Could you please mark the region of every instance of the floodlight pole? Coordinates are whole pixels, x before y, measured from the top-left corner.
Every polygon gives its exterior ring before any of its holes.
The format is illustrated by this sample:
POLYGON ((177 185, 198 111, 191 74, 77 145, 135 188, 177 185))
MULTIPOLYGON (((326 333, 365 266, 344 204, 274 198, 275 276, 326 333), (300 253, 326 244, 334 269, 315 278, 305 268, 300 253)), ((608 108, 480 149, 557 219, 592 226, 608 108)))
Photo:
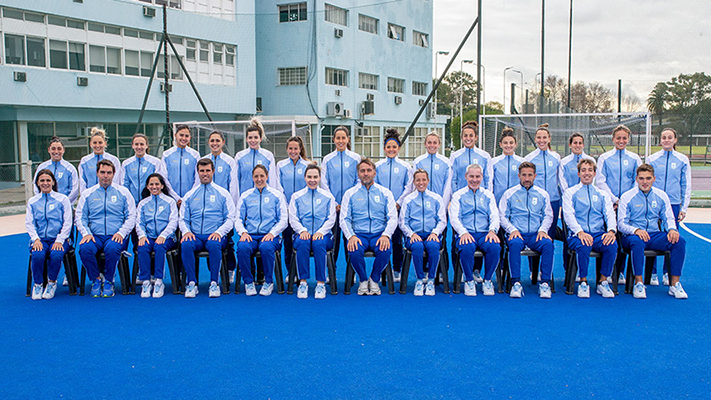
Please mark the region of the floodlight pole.
MULTIPOLYGON (((476 119, 478 122, 479 118, 481 106, 481 72, 482 64, 481 66, 482 46, 482 30, 481 23, 479 23, 477 27, 477 96, 476 119)), ((480 22, 482 17, 482 0, 478 0, 478 13, 477 20, 480 22)), ((459 121, 463 123, 465 121, 459 121)))
POLYGON ((539 97, 539 113, 543 112, 544 83, 545 77, 544 73, 545 37, 545 0, 542 0, 541 26, 541 81, 539 97))
MULTIPOLYGON (((168 47, 167 40, 168 42, 167 27, 167 2, 162 5, 163 9, 163 36, 167 39, 163 41, 163 52, 164 58, 163 62, 164 68, 164 81, 165 101, 166 123, 166 130, 170 130, 170 103, 169 99, 170 87, 169 82, 168 59, 168 47)), ((176 52, 176 58, 178 55, 176 52)))
POLYGON ((571 76, 572 54, 572 34, 573 12, 573 0, 570 0, 570 5, 569 28, 569 46, 568 69, 568 74, 567 101, 567 105, 568 111, 570 114, 571 96, 571 76))

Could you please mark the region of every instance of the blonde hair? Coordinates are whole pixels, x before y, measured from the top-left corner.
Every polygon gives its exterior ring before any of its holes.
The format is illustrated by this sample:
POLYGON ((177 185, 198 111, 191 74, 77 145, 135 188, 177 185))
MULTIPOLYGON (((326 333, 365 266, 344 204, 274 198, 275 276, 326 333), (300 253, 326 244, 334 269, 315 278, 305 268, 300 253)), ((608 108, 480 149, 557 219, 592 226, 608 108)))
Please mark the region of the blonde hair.
POLYGON ((549 137, 548 150, 551 150, 551 146, 550 142, 551 136, 552 138, 549 128, 549 124, 547 123, 546 123, 539 125, 540 126, 536 129, 536 133, 539 131, 545 131, 548 135, 549 137))
POLYGON ((89 140, 90 140, 97 136, 101 137, 104 141, 106 143, 108 142, 107 139, 106 135, 105 130, 97 127, 92 127, 90 131, 90 135, 89 140))
POLYGON ((266 140, 266 138, 264 134, 264 130, 263 125, 261 121, 258 117, 255 116, 250 119, 250 121, 249 125, 246 130, 245 135, 245 139, 249 132, 255 131, 259 133, 260 137, 262 140, 266 140))
POLYGON ((437 131, 435 130, 433 130, 428 133, 425 138, 425 142, 430 136, 435 136, 440 142, 441 144, 441 137, 437 131))

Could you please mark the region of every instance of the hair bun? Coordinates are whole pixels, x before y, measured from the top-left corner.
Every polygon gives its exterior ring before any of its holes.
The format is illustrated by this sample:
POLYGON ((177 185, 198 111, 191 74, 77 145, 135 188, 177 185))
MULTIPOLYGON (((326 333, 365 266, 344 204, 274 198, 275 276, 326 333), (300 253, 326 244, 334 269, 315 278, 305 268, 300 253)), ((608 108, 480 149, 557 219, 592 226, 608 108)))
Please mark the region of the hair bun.
POLYGON ((547 128, 545 129, 549 128, 549 123, 544 123, 540 125, 539 124, 539 128, 547 128))
POLYGON ((502 134, 509 133, 514 133, 514 130, 510 127, 506 126, 508 127, 504 127, 502 131, 502 134))
POLYGON ((386 130, 386 134, 388 135, 395 136, 399 136, 399 132, 395 129, 394 128, 390 128, 386 130))
POLYGON ((255 116, 250 119, 250 126, 255 127, 259 129, 263 132, 264 131, 262 123, 260 119, 261 118, 259 118, 255 116))

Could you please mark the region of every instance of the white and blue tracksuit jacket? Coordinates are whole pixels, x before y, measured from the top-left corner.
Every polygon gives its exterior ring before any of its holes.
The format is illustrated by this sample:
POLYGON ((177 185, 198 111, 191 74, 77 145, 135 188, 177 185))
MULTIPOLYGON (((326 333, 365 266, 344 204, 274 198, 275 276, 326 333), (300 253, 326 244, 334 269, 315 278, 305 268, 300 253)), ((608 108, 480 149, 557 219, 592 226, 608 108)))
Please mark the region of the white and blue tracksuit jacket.
POLYGON ((482 186, 487 189, 491 189, 489 185, 488 165, 491 160, 491 156, 485 151, 476 147, 470 148, 465 147, 453 152, 450 156, 450 162, 452 170, 452 192, 455 192, 467 186, 468 185, 465 176, 467 167, 473 164, 481 165, 483 177, 482 186))
POLYGON ((453 194, 449 211, 450 221, 454 230, 461 236, 467 233, 471 234, 491 231, 497 233, 500 226, 500 221, 499 212, 495 198, 492 192, 481 187, 475 191, 467 187, 459 190, 453 194))
POLYGON ((345 192, 341 205, 340 226, 344 236, 348 239, 355 235, 364 235, 379 234, 391 238, 397 226, 397 211, 393 195, 388 189, 378 184, 374 183, 368 188, 360 183, 345 192))
POLYGON ((321 187, 314 190, 308 188, 304 188, 293 194, 288 206, 289 223, 296 235, 306 231, 312 235, 319 232, 323 235, 331 234, 331 230, 336 222, 336 204, 335 199, 331 193, 321 187))
POLYGON ((337 204, 342 204, 342 199, 346 191, 355 186, 359 181, 357 173, 357 165, 361 160, 361 156, 349 150, 344 150, 343 152, 335 151, 326 155, 323 159, 321 164, 323 177, 321 181, 321 186, 330 191, 336 200, 337 204))
POLYGON ((520 184, 507 190, 502 197, 499 203, 500 220, 500 224, 506 231, 509 234, 517 230, 523 234, 539 232, 548 232, 553 220, 553 214, 548 193, 538 186, 534 185, 527 189, 520 184))
POLYGON ((247 148, 237 153, 234 158, 237 166, 239 185, 239 195, 243 194, 248 190, 254 187, 252 175, 253 169, 256 165, 264 165, 268 172, 268 179, 267 183, 270 187, 281 190, 277 174, 277 170, 275 160, 273 154, 264 148, 254 149, 247 148))
POLYGON ((392 192, 394 198, 397 204, 402 206, 403 199, 413 191, 413 171, 410 164, 396 157, 394 158, 386 158, 376 163, 376 173, 375 182, 385 187, 392 192))
POLYGON ((428 189, 440 195, 446 207, 449 203, 452 192, 452 170, 449 160, 441 154, 437 153, 435 154, 425 154, 418 157, 414 160, 414 170, 422 168, 428 172, 430 182, 428 186, 428 189))
POLYGON ((602 154, 598 159, 597 166, 597 172, 595 180, 595 185, 606 191, 611 195, 613 202, 617 202, 622 194, 635 186, 636 170, 642 163, 641 159, 638 155, 627 150, 620 150, 614 149, 602 154))
POLYGON ((306 183, 304 179, 306 168, 310 163, 302 158, 301 158, 295 163, 289 158, 279 161, 277 164, 278 176, 280 184, 287 202, 290 202, 293 194, 306 187, 306 183))
POLYGON ((559 166, 561 159, 559 154, 551 150, 541 151, 540 149, 536 149, 526 156, 524 160, 531 162, 536 165, 536 178, 534 182, 535 186, 539 186, 549 194, 551 202, 560 201, 559 182, 559 166))
POLYGON ((559 177, 560 191, 563 193, 569 188, 579 183, 580 181, 577 168, 578 163, 583 159, 588 159, 595 162, 594 158, 584 153, 577 155, 572 153, 562 159, 559 166, 559 177))
POLYGON ((624 193, 620 198, 618 208, 618 226, 621 233, 628 235, 633 235, 636 229, 640 229, 650 232, 666 232, 670 230, 677 230, 676 223, 669 199, 665 192, 660 189, 654 187, 647 193, 642 192, 638 187, 634 188, 624 193))
POLYGON ((413 234, 426 232, 429 233, 434 233, 438 236, 442 234, 447 225, 446 212, 446 207, 443 202, 441 196, 429 190, 422 192, 415 190, 404 198, 399 215, 399 226, 405 236, 411 238, 413 234))
MULTIPOLYGON (((200 158, 200 154, 195 150, 189 147, 182 148, 174 146, 164 152, 162 156, 162 160, 166 168, 167 174, 167 179, 170 184, 171 189, 169 189, 171 196, 177 201, 186 195, 193 187, 196 183, 196 170, 197 162, 200 158)), ((198 185, 200 180, 197 180, 198 185)))
POLYGON ((27 201, 26 211, 25 226, 32 242, 38 239, 43 240, 54 239, 55 243, 59 243, 63 244, 69 237, 73 223, 72 218, 72 207, 68 197, 60 193, 52 192, 45 194, 41 193, 34 196, 27 201))
POLYGON ((179 215, 177 204, 173 198, 162 193, 158 195, 151 195, 143 199, 138 203, 136 229, 139 239, 145 237, 153 239, 160 237, 167 239, 175 234, 176 229, 178 225, 179 215))
POLYGON ((647 159, 647 163, 654 167, 655 175, 656 179, 653 186, 663 190, 667 195, 672 205, 680 205, 680 211, 686 212, 689 206, 691 193, 691 170, 688 157, 677 151, 666 151, 662 150, 653 154, 647 159))
MULTIPOLYGON (((209 154, 202 157, 204 159, 210 159, 214 165, 214 169, 213 182, 228 191, 232 197, 235 204, 239 196, 239 182, 237 168, 236 164, 233 158, 223 152, 216 156, 209 154)), ((199 186, 199 176, 196 171, 195 181, 199 186)))
POLYGON ((218 233, 223 239, 233 229, 235 216, 235 207, 233 199, 228 191, 211 181, 209 184, 201 184, 197 185, 185 194, 180 208, 179 219, 179 226, 183 234, 190 232, 196 235, 209 235, 213 233, 218 233))
MULTIPOLYGON (((50 160, 41 163, 36 170, 33 182, 35 182, 38 172, 44 169, 48 169, 54 174, 57 185, 57 192, 68 197, 71 204, 72 204, 79 198, 79 178, 77 170, 72 164, 63 159, 57 162, 50 160)), ((40 192, 36 185, 34 185, 34 194, 39 194, 40 192)))
POLYGON ((82 157, 78 168, 79 178, 79 186, 80 194, 98 183, 98 179, 96 166, 99 161, 105 159, 111 161, 115 167, 115 171, 113 181, 121 184, 123 181, 123 171, 121 163, 118 158, 106 152, 102 153, 104 154, 99 155, 92 153, 82 157))
POLYGON ((617 230, 616 216, 613 207, 613 203, 608 193, 592 185, 585 185, 578 183, 564 192, 563 197, 563 211, 566 223, 568 227, 570 236, 576 235, 582 231, 592 234, 617 230))
POLYGON ((236 217, 235 230, 239 235, 246 233, 253 235, 265 235, 270 233, 275 237, 279 236, 287 226, 288 222, 288 213, 286 199, 280 191, 272 187, 267 186, 261 190, 255 188, 249 189, 243 193, 238 200, 236 217))
POLYGON ((125 160, 122 165, 124 171, 122 185, 128 188, 136 203, 140 202, 142 198, 142 192, 146 185, 148 176, 154 173, 158 173, 165 179, 169 191, 171 190, 164 163, 156 157, 147 154, 141 158, 133 156, 125 160))
POLYGON ((82 236, 91 235, 103 235, 110 236, 118 232, 125 239, 135 227, 136 215, 135 203, 131 194, 124 186, 115 183, 105 188, 97 184, 84 191, 78 202, 75 215, 76 226, 82 236))
POLYGON ((488 164, 487 175, 489 180, 488 185, 488 189, 492 191, 498 203, 505 191, 514 186, 519 184, 520 180, 518 176, 518 166, 526 160, 524 158, 516 155, 502 155, 493 158, 488 164))

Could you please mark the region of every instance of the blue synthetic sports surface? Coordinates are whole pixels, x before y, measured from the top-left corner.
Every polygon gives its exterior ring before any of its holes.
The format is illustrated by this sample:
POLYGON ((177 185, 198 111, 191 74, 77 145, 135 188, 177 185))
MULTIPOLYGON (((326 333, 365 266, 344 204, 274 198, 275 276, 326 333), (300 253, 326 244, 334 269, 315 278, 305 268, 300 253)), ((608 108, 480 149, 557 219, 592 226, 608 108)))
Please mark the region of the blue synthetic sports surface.
MULTIPOLYGON (((623 294, 610 301, 594 294, 587 301, 563 294, 560 255, 556 256, 557 291, 551 300, 541 300, 527 281, 525 298, 517 301, 504 295, 469 297, 439 293, 434 297, 415 298, 411 293, 412 279, 407 295, 368 297, 337 295, 314 301, 312 282, 309 300, 275 294, 268 298, 229 294, 216 300, 207 298, 207 268, 201 268, 200 295, 191 301, 167 292, 162 300, 118 295, 113 298, 70 297, 63 287, 52 301, 34 301, 24 296, 27 262, 27 235, 0 238, 4 267, 0 271, 2 337, 0 398, 345 398, 449 398, 646 399, 710 398, 711 394, 711 293, 706 283, 711 280, 711 245, 684 232, 689 252, 682 279, 690 298, 686 301, 674 300, 663 287, 648 287, 646 301, 623 294)), ((711 237, 711 225, 688 225, 702 236, 711 237)), ((345 269, 339 262, 340 283, 345 269)))

